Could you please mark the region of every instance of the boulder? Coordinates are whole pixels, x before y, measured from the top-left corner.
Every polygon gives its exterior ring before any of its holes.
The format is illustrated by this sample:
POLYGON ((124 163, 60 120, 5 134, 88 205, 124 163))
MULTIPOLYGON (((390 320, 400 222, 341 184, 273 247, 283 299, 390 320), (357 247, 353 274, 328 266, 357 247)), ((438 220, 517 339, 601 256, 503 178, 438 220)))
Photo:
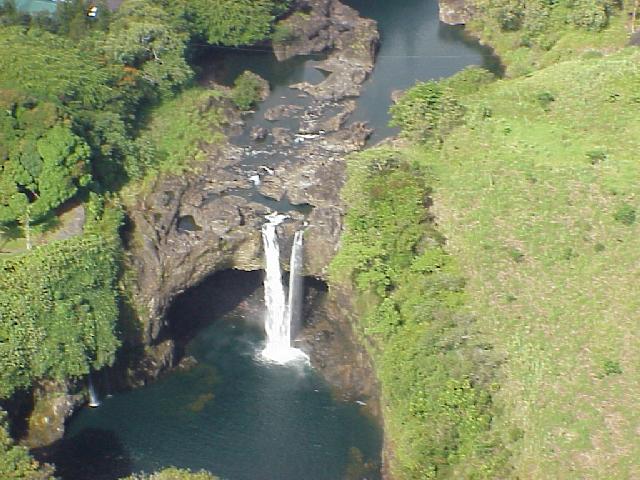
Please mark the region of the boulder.
POLYGON ((439 18, 441 22, 450 25, 463 25, 469 22, 473 15, 473 11, 468 0, 439 0, 439 18))
POLYGON ((272 134, 275 144, 280 145, 289 145, 293 140, 293 136, 290 130, 285 128, 280 127, 272 128, 272 134))
POLYGON ((256 126, 251 129, 250 136, 250 138, 255 141, 258 140, 264 140, 268 134, 268 130, 266 128, 258 126, 256 126))
POLYGON ((33 395, 34 407, 28 419, 28 427, 27 434, 23 442, 27 447, 36 448, 50 445, 63 437, 66 423, 76 409, 80 407, 86 400, 81 393, 71 394, 72 385, 66 382, 44 381, 35 387, 33 395))
POLYGON ((303 109, 302 107, 297 105, 278 105, 280 106, 273 107, 267 110, 264 115, 264 118, 269 121, 274 121, 279 120, 283 118, 289 118, 297 112, 303 109))

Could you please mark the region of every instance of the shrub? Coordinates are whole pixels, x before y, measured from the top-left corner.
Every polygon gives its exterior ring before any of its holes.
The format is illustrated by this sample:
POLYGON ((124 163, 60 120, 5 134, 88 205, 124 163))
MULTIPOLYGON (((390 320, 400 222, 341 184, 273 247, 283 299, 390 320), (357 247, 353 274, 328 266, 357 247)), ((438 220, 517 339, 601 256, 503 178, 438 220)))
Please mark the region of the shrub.
POLYGON ((483 68, 476 66, 472 66, 466 68, 452 76, 446 79, 443 79, 440 83, 451 90, 456 96, 468 95, 476 92, 482 87, 496 80, 496 76, 491 72, 483 68))
POLYGON ((507 251, 509 256, 513 261, 517 263, 521 263, 524 261, 525 257, 524 253, 522 252, 518 249, 514 247, 510 248, 508 248, 507 251))
POLYGON ((53 473, 53 467, 47 464, 41 465, 29 455, 27 448, 15 445, 8 433, 8 427, 6 419, 6 413, 0 409, 0 478, 11 480, 54 480, 53 473))
POLYGON ((272 41, 277 44, 281 44, 290 42, 296 38, 295 31, 291 27, 284 23, 278 23, 275 27, 272 36, 272 41))
POLYGON ((525 6, 523 0, 494 0, 491 2, 492 8, 492 13, 495 18, 502 29, 510 31, 517 30, 521 27, 523 21, 525 6))
POLYGON ((594 165, 606 160, 608 156, 606 150, 600 148, 599 148, 588 151, 586 154, 591 164, 594 165))
POLYGON ((606 359, 603 364, 603 369, 605 377, 606 376, 620 374, 622 374, 622 369, 619 363, 619 362, 613 360, 607 359, 606 359))
POLYGON ((240 110, 248 110, 254 106, 261 98, 265 87, 265 81, 255 74, 249 71, 246 71, 237 77, 234 83, 234 88, 232 94, 232 100, 240 110))
POLYGON ((545 111, 549 111, 551 104, 556 100, 553 94, 547 91, 537 93, 536 98, 538 103, 543 109, 545 111))
POLYGON ((390 108, 391 120, 390 125, 400 127, 402 135, 415 141, 422 142, 433 140, 440 141, 456 126, 461 123, 464 115, 463 107, 450 89, 437 82, 430 81, 417 84, 405 92, 400 98, 397 103, 390 108))
POLYGON ((614 219, 619 222, 625 225, 630 226, 634 224, 636 220, 636 209, 629 204, 626 203, 621 206, 618 209, 614 214, 614 219))
POLYGON ((569 14, 569 21, 578 27, 590 30, 600 30, 607 26, 609 17, 607 0, 575 0, 569 14))

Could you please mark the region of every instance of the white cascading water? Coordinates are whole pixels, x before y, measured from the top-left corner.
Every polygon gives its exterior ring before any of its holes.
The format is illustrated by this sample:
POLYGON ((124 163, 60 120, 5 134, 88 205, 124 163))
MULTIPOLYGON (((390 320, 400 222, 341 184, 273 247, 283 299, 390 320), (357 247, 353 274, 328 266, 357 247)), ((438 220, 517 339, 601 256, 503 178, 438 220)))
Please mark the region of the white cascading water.
MULTIPOLYGON (((292 335, 292 314, 295 314, 295 310, 291 310, 287 305, 280 264, 280 253, 276 227, 287 217, 279 214, 272 214, 267 216, 267 222, 262 229, 263 242, 266 260, 266 272, 264 284, 266 311, 265 329, 266 333, 266 345, 262 353, 264 359, 278 363, 286 363, 294 360, 305 359, 306 355, 300 350, 291 347, 292 335)), ((294 263, 296 254, 295 239, 292 251, 292 263, 294 263)), ((295 306, 296 300, 290 294, 290 300, 295 306)), ((300 247, 297 251, 301 251, 302 241, 302 235, 299 241, 300 247)), ((300 291, 300 286, 296 290, 294 285, 294 291, 300 291)), ((297 261, 296 266, 301 262, 297 261)))
POLYGON ((88 379, 89 407, 95 408, 100 406, 100 402, 93 383, 91 374, 89 374, 88 379))
POLYGON ((303 289, 302 265, 303 259, 303 236, 304 232, 301 230, 295 232, 290 259, 290 273, 287 312, 287 319, 291 333, 295 336, 301 320, 303 289))

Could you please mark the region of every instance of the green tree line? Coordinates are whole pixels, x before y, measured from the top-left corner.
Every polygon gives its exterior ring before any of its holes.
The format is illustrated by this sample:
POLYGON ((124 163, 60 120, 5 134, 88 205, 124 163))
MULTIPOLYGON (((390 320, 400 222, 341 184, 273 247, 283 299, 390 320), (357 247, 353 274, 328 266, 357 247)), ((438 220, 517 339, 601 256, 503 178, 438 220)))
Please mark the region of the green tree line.
MULTIPOLYGON (((220 98, 220 93, 193 89, 194 70, 189 62, 197 49, 211 45, 246 45, 269 39, 274 19, 288 10, 287 0, 200 1, 125 0, 116 12, 110 12, 104 0, 97 3, 99 14, 96 18, 87 17, 88 0, 59 1, 54 15, 29 15, 18 10, 14 1, 6 0, 0 8, 0 232, 15 231, 19 226, 27 238, 32 228, 45 229, 65 206, 84 203, 87 218, 83 234, 36 247, 25 253, 0 256, 0 400, 45 379, 65 380, 82 377, 91 371, 112 364, 121 341, 118 329, 122 248, 118 231, 123 219, 113 195, 165 162, 180 164, 197 155, 196 144, 217 138, 211 128, 225 121, 217 106, 198 116, 187 110, 220 98), (168 121, 172 108, 180 109, 180 123, 173 129, 168 121), (188 137, 178 136, 177 127, 191 131, 188 137)), ((7 435, 4 415, 0 420, 0 478, 50 479, 53 469, 38 464, 7 435)), ((131 477, 157 480, 214 479, 210 474, 170 469, 152 475, 131 477)), ((247 109, 255 99, 255 87, 244 85, 237 102, 247 109)))
POLYGON ((84 189, 100 192, 117 190, 132 179, 139 179, 148 167, 156 162, 154 149, 135 141, 147 108, 171 97, 191 83, 193 71, 187 60, 189 50, 200 43, 231 45, 251 44, 269 37, 273 20, 286 9, 287 2, 262 0, 224 2, 208 0, 168 2, 145 0, 126 0, 113 15, 103 4, 97 21, 86 16, 87 1, 61 2, 54 17, 26 17, 15 10, 10 1, 3 8, 0 25, 0 119, 0 167, 3 173, 0 188, 0 224, 38 222, 84 189))

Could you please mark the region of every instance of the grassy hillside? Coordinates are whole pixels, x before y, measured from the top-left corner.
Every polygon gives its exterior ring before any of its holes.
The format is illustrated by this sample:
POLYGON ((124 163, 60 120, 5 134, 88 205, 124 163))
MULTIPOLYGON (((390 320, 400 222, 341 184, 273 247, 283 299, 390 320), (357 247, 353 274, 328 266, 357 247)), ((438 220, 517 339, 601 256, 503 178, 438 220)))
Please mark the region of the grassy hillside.
POLYGON ((439 226, 448 239, 447 249, 457 258, 468 281, 468 309, 478 320, 480 330, 506 360, 495 399, 502 413, 494 428, 499 429, 511 421, 524 433, 515 444, 514 466, 520 478, 631 478, 640 475, 640 445, 636 442, 639 423, 640 339, 637 330, 639 301, 636 288, 640 267, 640 238, 634 212, 640 205, 638 180, 640 167, 636 157, 639 150, 640 52, 634 49, 604 58, 583 59, 562 63, 520 80, 498 82, 467 101, 469 112, 491 112, 489 117, 474 117, 448 137, 441 150, 424 152, 424 159, 436 172, 435 205, 439 226))
POLYGON ((334 262, 334 281, 348 281, 358 290, 357 303, 362 313, 359 329, 371 349, 382 386, 386 428, 393 454, 391 468, 398 478, 582 478, 615 479, 640 477, 640 446, 636 440, 640 425, 640 335, 637 331, 639 303, 636 286, 640 268, 640 241, 637 214, 640 203, 640 165, 635 157, 640 149, 640 51, 636 48, 621 50, 611 45, 612 54, 589 51, 517 78, 495 81, 473 69, 446 80, 416 85, 391 110, 407 144, 397 150, 374 150, 352 160, 344 196, 350 207, 341 252, 334 262))
POLYGON ((586 52, 594 52, 609 53, 624 46, 627 42, 634 12, 639 7, 634 0, 526 0, 468 0, 475 12, 466 29, 493 47, 505 65, 508 76, 513 77, 523 75, 558 62, 573 58, 586 52))
POLYGON ((464 478, 480 473, 485 479, 498 475, 504 470, 508 455, 500 438, 490 431, 493 414, 491 393, 495 364, 490 345, 477 343, 474 318, 462 310, 466 300, 465 283, 456 261, 443 248, 443 238, 435 228, 427 208, 430 191, 428 184, 431 178, 412 152, 384 149, 375 149, 351 158, 348 171, 349 177, 343 196, 350 207, 346 220, 347 229, 342 241, 342 248, 332 264, 331 275, 332 284, 353 284, 355 305, 361 319, 356 328, 372 356, 381 385, 385 430, 392 457, 389 467, 396 479, 464 478))

